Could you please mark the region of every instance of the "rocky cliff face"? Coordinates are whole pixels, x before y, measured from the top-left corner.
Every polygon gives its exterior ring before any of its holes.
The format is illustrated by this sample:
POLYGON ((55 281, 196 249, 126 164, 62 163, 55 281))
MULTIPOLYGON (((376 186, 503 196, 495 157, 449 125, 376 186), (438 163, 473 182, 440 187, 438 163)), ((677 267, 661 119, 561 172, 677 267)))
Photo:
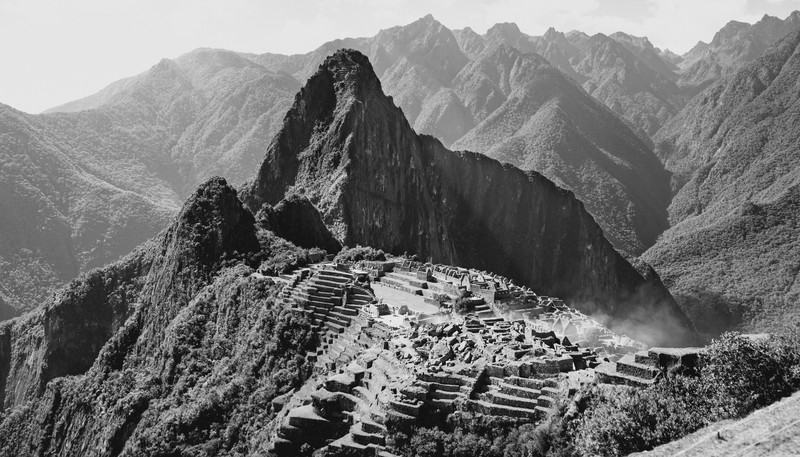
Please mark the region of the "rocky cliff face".
POLYGON ((0 421, 0 455, 95 455, 216 454, 230 452, 258 453, 265 440, 260 434, 271 414, 269 400, 302 382, 305 352, 315 344, 307 323, 290 313, 275 301, 276 284, 253 273, 249 265, 270 254, 268 246, 260 245, 253 216, 241 204, 235 191, 221 179, 213 179, 196 191, 170 228, 118 263, 82 276, 41 309, 0 325, 0 383, 4 409, 0 421))
POLYGON ((609 245, 600 229, 573 194, 558 187, 536 172, 524 172, 476 153, 447 151, 435 138, 416 135, 392 100, 385 96, 367 58, 356 51, 340 51, 328 58, 297 96, 280 132, 274 139, 255 181, 242 194, 252 210, 280 201, 287 193, 301 188, 320 211, 325 222, 345 245, 364 244, 396 253, 411 252, 436 261, 488 269, 530 285, 542 293, 563 297, 584 311, 605 313, 612 318, 611 328, 627 319, 658 328, 658 321, 670 323, 661 331, 649 327, 637 336, 647 340, 675 343, 692 339, 687 323, 659 282, 647 282, 609 245))
POLYGON ((672 226, 644 257, 658 269, 676 294, 680 295, 697 322, 712 334, 741 323, 748 326, 764 320, 761 330, 796 313, 793 303, 798 298, 798 221, 797 202, 800 167, 797 154, 800 99, 797 88, 800 71, 800 31, 794 31, 761 57, 702 92, 658 134, 658 152, 674 174, 673 183, 676 194, 669 208, 672 226))

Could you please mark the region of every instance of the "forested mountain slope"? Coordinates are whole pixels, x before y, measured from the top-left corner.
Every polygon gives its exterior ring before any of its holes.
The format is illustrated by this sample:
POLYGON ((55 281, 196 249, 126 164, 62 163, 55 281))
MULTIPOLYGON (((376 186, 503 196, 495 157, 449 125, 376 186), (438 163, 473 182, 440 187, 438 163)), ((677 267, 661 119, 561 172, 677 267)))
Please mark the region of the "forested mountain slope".
POLYGON ((672 226, 644 256, 661 273, 673 292, 682 295, 686 311, 696 315, 695 323, 708 322, 711 330, 727 327, 742 321, 749 327, 761 322, 764 326, 796 314, 795 303, 800 293, 800 242, 798 201, 800 178, 800 137, 797 130, 800 120, 800 30, 795 30, 761 57, 702 92, 657 135, 658 152, 673 174, 673 184, 676 194, 669 208, 672 226))

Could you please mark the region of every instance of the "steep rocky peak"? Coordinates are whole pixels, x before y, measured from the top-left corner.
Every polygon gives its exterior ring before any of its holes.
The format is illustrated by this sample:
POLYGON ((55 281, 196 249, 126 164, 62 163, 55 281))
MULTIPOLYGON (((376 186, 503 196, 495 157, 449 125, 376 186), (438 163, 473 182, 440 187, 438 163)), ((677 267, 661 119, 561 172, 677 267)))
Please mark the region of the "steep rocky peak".
POLYGON ((640 49, 644 49, 657 50, 652 44, 647 37, 640 37, 632 35, 622 32, 618 31, 610 35, 610 39, 611 38, 617 41, 630 44, 640 49))
POLYGON ((382 93, 382 86, 367 56, 356 50, 350 49, 340 49, 328 57, 320 66, 317 72, 308 80, 304 93, 317 94, 322 90, 329 88, 335 92, 335 97, 341 100, 348 98, 363 100, 369 97, 369 93, 376 91, 382 93))
POLYGON ((550 27, 543 36, 546 40, 551 42, 556 41, 566 40, 565 33, 557 31, 554 27, 550 27))
POLYGON ((498 40, 496 39, 513 43, 524 36, 524 35, 516 24, 512 22, 497 23, 486 31, 485 38, 498 40))
POLYGON ((709 44, 701 40, 696 43, 687 53, 688 54, 694 53, 697 52, 701 52, 706 48, 710 45, 709 44))
POLYGON ((565 33, 564 36, 571 42, 576 41, 580 41, 585 40, 590 38, 590 36, 584 32, 577 30, 572 30, 570 31, 565 33))
MULTIPOLYGON (((381 84, 368 58, 357 50, 341 49, 326 58, 295 98, 294 104, 286 114, 282 128, 272 141, 253 185, 244 187, 243 199, 254 212, 259 210, 264 203, 275 204, 281 200, 300 169, 299 153, 320 146, 312 144, 326 133, 334 133, 327 138, 335 138, 337 142, 346 142, 337 134, 346 135, 345 131, 339 131, 339 126, 346 121, 356 105, 372 107, 372 102, 384 100, 381 84)), ((315 166, 337 168, 343 165, 340 160, 347 151, 340 150, 335 159, 330 157, 331 163, 320 163, 315 166)), ((399 114, 401 109, 392 106, 399 114)))
POLYGON ((743 22, 732 20, 716 33, 711 43, 712 46, 717 46, 733 38, 743 31, 749 28, 750 24, 743 22))
POLYGON ((258 244, 253 226, 254 222, 253 216, 242 204, 238 197, 236 190, 229 186, 225 179, 220 177, 213 177, 200 186, 184 205, 176 221, 168 231, 164 244, 165 249, 175 248, 185 253, 192 252, 200 262, 209 268, 224 255, 243 254, 258 251, 258 244), (180 246, 188 247, 189 251, 177 247, 180 246))
POLYGON ((433 15, 429 13, 423 17, 418 20, 418 21, 423 23, 430 24, 438 23, 439 22, 435 19, 433 15))

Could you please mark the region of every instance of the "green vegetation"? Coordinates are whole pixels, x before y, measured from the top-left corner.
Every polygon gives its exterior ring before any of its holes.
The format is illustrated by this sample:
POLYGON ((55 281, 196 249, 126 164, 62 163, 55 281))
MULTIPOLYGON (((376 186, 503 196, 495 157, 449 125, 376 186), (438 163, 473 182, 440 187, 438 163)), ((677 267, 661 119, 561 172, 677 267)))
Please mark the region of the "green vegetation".
POLYGON ((275 286, 269 281, 252 277, 249 268, 240 266, 223 270, 213 285, 205 290, 192 304, 178 315, 168 330, 165 340, 169 343, 170 351, 166 362, 175 376, 165 378, 164 392, 152 399, 128 445, 134 455, 218 455, 255 453, 254 447, 264 438, 260 435, 275 414, 270 402, 277 396, 299 387, 310 374, 311 365, 305 362, 305 353, 316 346, 316 335, 304 316, 293 312, 275 299, 275 286), (219 316, 232 316, 235 322, 219 321, 219 316))
POLYGON ((300 248, 266 230, 260 230, 257 235, 262 250, 254 256, 255 264, 261 263, 259 269, 263 274, 276 276, 310 264, 310 255, 319 254, 324 255, 325 251, 317 248, 307 249, 300 248))
POLYGON ((348 261, 352 262, 364 260, 371 261, 382 261, 387 259, 384 251, 375 249, 368 246, 366 247, 358 245, 356 247, 350 248, 345 246, 335 257, 335 261, 348 261))
POLYGON ((778 336, 754 340, 736 333, 727 333, 707 347, 701 358, 699 372, 694 376, 670 372, 664 381, 647 388, 597 385, 578 393, 570 405, 562 404, 549 419, 537 425, 509 426, 498 423, 483 423, 484 419, 473 418, 467 413, 453 413, 445 424, 412 430, 408 435, 397 429, 390 430, 395 444, 403 455, 450 456, 533 456, 600 455, 617 456, 650 449, 682 437, 716 421, 743 417, 756 409, 766 406, 800 389, 800 325, 795 325, 778 336))
POLYGON ((477 456, 486 457, 521 456, 536 451, 546 451, 547 446, 542 443, 550 436, 542 431, 549 423, 538 426, 527 424, 520 425, 516 421, 505 418, 477 415, 462 411, 457 411, 449 416, 445 422, 436 426, 414 428, 409 434, 390 426, 391 437, 397 450, 404 456, 436 457, 440 456, 467 457, 477 456))

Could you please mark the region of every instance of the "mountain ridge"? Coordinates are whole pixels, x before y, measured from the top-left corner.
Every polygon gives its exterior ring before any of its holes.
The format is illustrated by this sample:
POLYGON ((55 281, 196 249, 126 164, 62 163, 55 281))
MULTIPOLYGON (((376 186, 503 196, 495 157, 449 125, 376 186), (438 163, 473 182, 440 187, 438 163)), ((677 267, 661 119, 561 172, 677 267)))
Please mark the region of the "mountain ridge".
POLYGON ((673 173, 674 197, 669 209, 672 227, 642 256, 662 273, 665 281, 687 305, 685 309, 696 308, 695 322, 709 322, 711 334, 733 326, 764 330, 794 316, 792 304, 800 292, 797 274, 798 240, 797 200, 800 178, 796 155, 800 99, 797 95, 797 83, 800 72, 800 28, 771 47, 764 55, 706 89, 659 132, 657 150, 673 173))

